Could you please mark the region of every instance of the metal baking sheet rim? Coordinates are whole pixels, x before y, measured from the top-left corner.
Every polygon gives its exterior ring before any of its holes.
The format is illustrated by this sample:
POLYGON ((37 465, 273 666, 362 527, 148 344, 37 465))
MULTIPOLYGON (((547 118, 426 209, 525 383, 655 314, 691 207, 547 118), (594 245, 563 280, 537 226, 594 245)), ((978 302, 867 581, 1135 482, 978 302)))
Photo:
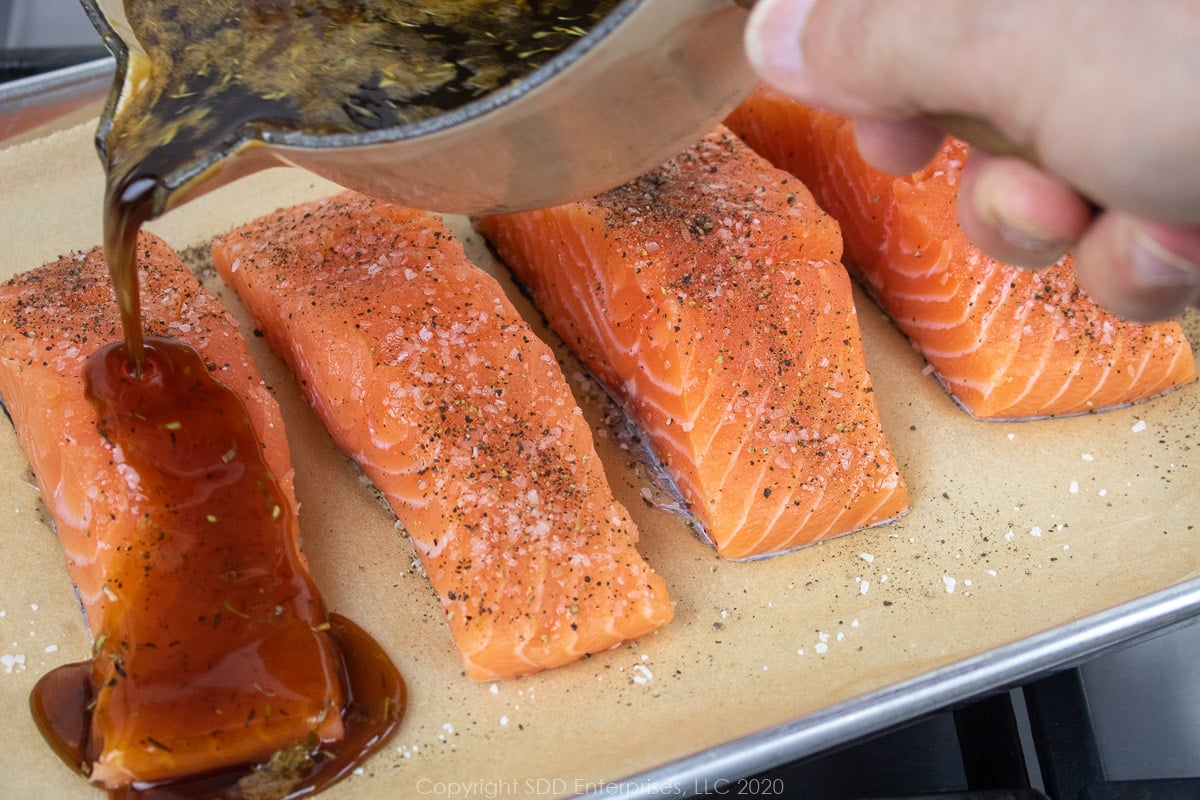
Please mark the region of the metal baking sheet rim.
POLYGON ((93 61, 0 85, 0 145, 6 144, 11 140, 34 131, 40 131, 44 125, 52 129, 56 122, 60 122, 73 112, 100 102, 106 97, 115 71, 115 61, 111 58, 93 61))
MULTIPOLYGON (((1176 626, 1200 621, 1200 578, 1194 578, 1157 592, 871 693, 654 768, 600 785, 584 797, 653 797, 693 795, 701 786, 718 787, 724 784, 889 728, 926 714, 1081 662, 1100 653, 1176 626)), ((22 120, 42 113, 41 124, 51 125, 55 114, 66 115, 105 96, 115 67, 111 58, 0 85, 0 142, 25 132, 22 120)))
POLYGON ((925 715, 1080 663, 1107 650, 1162 633, 1169 628, 1200 622, 1200 577, 1132 601, 894 685, 659 767, 629 776, 583 795, 590 798, 609 797, 635 798, 691 795, 683 787, 711 787, 717 790, 731 782, 884 730, 925 715))

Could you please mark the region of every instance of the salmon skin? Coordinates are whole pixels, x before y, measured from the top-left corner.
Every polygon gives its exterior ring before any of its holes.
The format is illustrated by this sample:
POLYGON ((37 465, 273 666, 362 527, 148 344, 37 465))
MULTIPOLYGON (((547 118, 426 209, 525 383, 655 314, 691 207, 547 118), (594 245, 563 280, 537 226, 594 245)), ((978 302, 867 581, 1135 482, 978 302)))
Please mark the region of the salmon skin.
POLYGON ((849 279, 840 262, 841 244, 837 223, 820 210, 803 184, 758 156, 722 127, 656 170, 597 198, 536 211, 481 217, 475 223, 527 289, 555 331, 628 412, 679 489, 689 511, 723 557, 742 560, 776 554, 897 517, 908 508, 906 488, 881 425, 865 361, 849 279))
POLYGON ((587 425, 549 348, 534 335, 493 278, 472 264, 439 216, 346 193, 265 216, 213 242, 216 268, 250 310, 272 346, 290 366, 333 439, 360 464, 402 522, 439 597, 468 676, 477 680, 511 677, 561 665, 650 632, 667 622, 674 612, 664 582, 636 551, 637 525, 611 492, 587 425))
POLYGON ((980 419, 1029 419, 1099 411, 1151 398, 1197 378, 1190 346, 1177 322, 1145 324, 1123 320, 1100 308, 1079 289, 1069 254, 1052 267, 1034 272, 1003 263, 982 253, 956 225, 955 190, 969 151, 963 142, 950 138, 926 168, 905 177, 890 176, 868 166, 858 154, 849 118, 808 108, 768 88, 759 88, 726 121, 758 151, 808 184, 822 205, 841 223, 849 268, 924 357, 951 396, 970 414, 980 419))
MULTIPOLYGON (((145 233, 138 244, 147 327, 153 349, 149 365, 182 364, 176 377, 188 385, 212 372, 237 396, 227 402, 246 406, 251 430, 219 438, 229 416, 224 406, 213 408, 222 424, 199 438, 180 420, 197 418, 185 409, 187 393, 163 395, 154 379, 128 381, 146 402, 122 414, 117 383, 96 389, 96 408, 85 398, 84 367, 102 346, 122 336, 105 258, 100 250, 64 257, 0 285, 0 392, 52 518, 95 643, 89 673, 94 696, 85 771, 93 783, 111 788, 173 780, 241 764, 265 763, 274 753, 314 741, 333 742, 344 734, 340 710, 346 699, 337 647, 323 630, 328 622, 300 550, 289 451, 277 405, 264 386, 231 319, 163 242, 145 233), (223 527, 213 511, 232 518, 233 492, 246 490, 269 526, 223 527), (179 521, 189 513, 191 497, 223 491, 198 521, 204 536, 179 521), (164 464, 145 446, 153 440, 180 455, 164 464), (244 473, 256 480, 248 486, 237 482, 244 473)), ((112 356, 111 346, 95 357, 112 356)))

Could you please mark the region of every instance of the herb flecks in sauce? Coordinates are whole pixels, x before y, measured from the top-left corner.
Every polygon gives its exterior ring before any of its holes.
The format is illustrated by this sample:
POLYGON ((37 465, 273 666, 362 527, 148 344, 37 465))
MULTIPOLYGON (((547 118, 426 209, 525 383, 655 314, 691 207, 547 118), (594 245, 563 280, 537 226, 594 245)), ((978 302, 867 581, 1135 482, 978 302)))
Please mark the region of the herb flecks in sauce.
POLYGON ((582 36, 617 4, 618 0, 204 0, 187 2, 126 2, 129 23, 146 56, 148 84, 137 91, 123 114, 130 116, 130 132, 154 149, 173 146, 180 137, 208 137, 211 131, 251 123, 262 129, 316 133, 349 133, 419 120, 446 111, 504 86, 541 65, 582 36))
MULTIPOLYGON (((148 338, 141 375, 133 374, 123 343, 112 343, 88 358, 84 368, 85 388, 98 413, 101 432, 120 458, 139 501, 136 527, 106 567, 105 616, 111 623, 96 641, 91 661, 59 668, 39 681, 31 702, 40 726, 57 753, 72 765, 97 764, 93 779, 106 783, 132 773, 150 784, 168 779, 174 797, 231 796, 222 788, 242 782, 270 784, 270 792, 257 797, 283 797, 336 780, 388 736, 397 723, 404 701, 403 681, 379 646, 349 621, 328 615, 295 541, 295 522, 288 498, 266 463, 240 397, 211 376, 200 353, 176 341, 148 338), (274 755, 261 749, 281 741, 289 743, 274 755), (179 782, 180 774, 204 777, 179 782)), ((154 788, 120 789, 123 797, 154 796, 154 788)))

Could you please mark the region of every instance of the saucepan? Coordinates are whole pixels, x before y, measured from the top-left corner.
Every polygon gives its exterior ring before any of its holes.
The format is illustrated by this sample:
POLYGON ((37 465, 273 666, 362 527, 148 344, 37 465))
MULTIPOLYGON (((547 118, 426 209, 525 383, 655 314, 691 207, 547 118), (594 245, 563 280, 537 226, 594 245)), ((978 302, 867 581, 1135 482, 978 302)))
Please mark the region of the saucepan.
MULTIPOLYGON (((742 36, 751 0, 623 0, 590 31, 533 72, 474 101, 421 121, 354 133, 316 134, 254 126, 226 151, 183 167, 178 175, 166 176, 170 207, 256 170, 278 165, 299 166, 339 184, 390 201, 439 212, 465 214, 497 213, 549 206, 602 192, 649 170, 686 147, 724 117, 756 84, 743 52, 742 36)), ((118 62, 114 82, 96 135, 102 154, 109 129, 139 85, 130 73, 131 50, 140 50, 125 16, 124 0, 83 0, 83 5, 118 62)))

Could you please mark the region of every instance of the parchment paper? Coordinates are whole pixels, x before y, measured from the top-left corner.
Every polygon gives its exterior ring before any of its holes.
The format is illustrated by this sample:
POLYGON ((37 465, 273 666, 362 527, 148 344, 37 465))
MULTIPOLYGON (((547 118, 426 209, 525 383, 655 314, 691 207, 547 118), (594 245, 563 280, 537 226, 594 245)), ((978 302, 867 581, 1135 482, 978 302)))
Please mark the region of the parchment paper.
MULTIPOLYGON (((355 619, 381 641, 407 678, 412 702, 396 738, 359 773, 327 792, 327 798, 548 797, 593 790, 723 742, 807 715, 1200 575, 1200 387, 1193 385, 1152 402, 1099 415, 1024 423, 988 423, 970 420, 945 394, 904 339, 869 301, 859 297, 860 321, 885 425, 911 490, 912 511, 901 521, 762 562, 723 563, 667 509, 642 465, 608 424, 602 395, 561 348, 565 372, 590 419, 614 489, 642 526, 641 550, 667 581, 678 607, 675 621, 656 634, 557 671, 492 685, 472 683, 462 674, 433 593, 415 562, 414 550, 352 464, 334 448, 280 363, 252 336, 251 346, 283 409, 294 454, 305 550, 331 609, 355 619)), ((0 795, 25 798, 101 798, 57 759, 38 734, 26 707, 29 692, 40 675, 60 664, 87 658, 90 646, 59 549, 10 426, 0 426, 0 701, 6 710, 0 729, 0 795)), ((0 278, 31 268, 70 250, 99 243, 102 174, 91 143, 91 124, 0 151, 0 278)), ((179 249, 191 248, 261 213, 335 190, 305 172, 277 169, 242 180, 173 211, 150 227, 179 249)), ((473 257, 506 280, 465 220, 451 219, 473 257)), ((527 301, 507 282, 511 295, 547 340, 558 345, 527 301)), ((244 320, 235 298, 210 277, 207 284, 244 320)), ((1200 340, 1195 314, 1185 321, 1194 347, 1200 340)))

